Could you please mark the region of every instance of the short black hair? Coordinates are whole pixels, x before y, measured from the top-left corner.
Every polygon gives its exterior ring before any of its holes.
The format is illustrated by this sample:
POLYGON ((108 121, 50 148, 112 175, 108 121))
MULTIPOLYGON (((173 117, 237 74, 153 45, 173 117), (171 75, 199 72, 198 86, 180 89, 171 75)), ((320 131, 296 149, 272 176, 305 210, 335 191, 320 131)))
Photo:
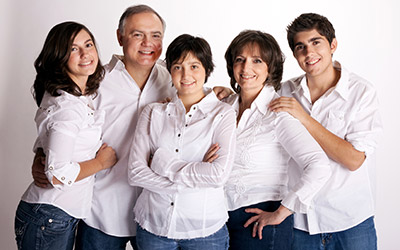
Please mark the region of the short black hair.
POLYGON ((240 86, 237 85, 233 70, 235 59, 242 51, 245 46, 249 45, 253 46, 256 45, 259 47, 260 53, 262 59, 268 66, 268 76, 264 84, 271 84, 275 89, 279 91, 282 78, 283 70, 283 66, 285 59, 283 54, 277 42, 272 35, 261 31, 253 30, 244 30, 237 35, 233 40, 226 51, 225 56, 227 67, 228 74, 231 80, 230 82, 231 86, 235 92, 240 93, 240 86))
POLYGON ((206 83, 208 78, 212 72, 214 68, 214 64, 212 58, 212 52, 210 46, 206 40, 202 38, 193 36, 188 34, 182 34, 173 40, 167 49, 166 54, 166 59, 165 59, 167 66, 168 71, 171 73, 171 66, 182 58, 185 58, 188 53, 192 53, 202 64, 205 69, 206 74, 205 81, 206 83))
POLYGON ((325 17, 321 15, 314 13, 303 13, 298 17, 290 24, 288 25, 287 30, 287 39, 290 47, 293 52, 295 46, 294 42, 294 38, 298 32, 309 31, 315 29, 317 30, 319 34, 324 36, 328 41, 330 45, 335 37, 335 30, 333 26, 329 20, 325 17))

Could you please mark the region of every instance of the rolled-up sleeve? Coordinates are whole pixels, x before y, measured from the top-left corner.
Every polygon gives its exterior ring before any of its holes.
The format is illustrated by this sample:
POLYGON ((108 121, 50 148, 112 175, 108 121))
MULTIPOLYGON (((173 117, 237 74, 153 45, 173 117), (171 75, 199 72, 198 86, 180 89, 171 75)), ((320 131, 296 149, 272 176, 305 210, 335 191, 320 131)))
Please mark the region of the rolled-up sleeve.
POLYGON ((79 110, 72 107, 68 109, 64 108, 57 110, 51 110, 55 113, 50 115, 46 129, 46 142, 47 140, 45 151, 46 156, 45 173, 47 177, 54 187, 61 189, 64 185, 69 186, 73 185, 80 171, 80 166, 78 162, 72 162, 75 143, 78 134, 85 118, 79 110), (59 180, 63 184, 53 184, 53 177, 59 180))

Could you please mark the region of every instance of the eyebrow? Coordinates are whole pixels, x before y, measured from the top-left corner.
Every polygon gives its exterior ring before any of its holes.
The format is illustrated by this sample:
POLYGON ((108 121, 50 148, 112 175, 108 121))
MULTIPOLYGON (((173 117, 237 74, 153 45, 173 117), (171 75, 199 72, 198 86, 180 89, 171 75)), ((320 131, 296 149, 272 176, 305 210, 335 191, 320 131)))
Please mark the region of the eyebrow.
MULTIPOLYGON (((319 37, 314 37, 308 40, 307 42, 309 43, 314 41, 324 39, 322 37, 318 36, 319 37)), ((304 45, 304 43, 302 42, 299 42, 295 43, 294 47, 298 46, 299 45, 304 45)))
MULTIPOLYGON (((92 41, 92 39, 90 38, 88 39, 83 43, 85 44, 92 41)), ((79 46, 75 43, 73 43, 72 46, 79 46)))

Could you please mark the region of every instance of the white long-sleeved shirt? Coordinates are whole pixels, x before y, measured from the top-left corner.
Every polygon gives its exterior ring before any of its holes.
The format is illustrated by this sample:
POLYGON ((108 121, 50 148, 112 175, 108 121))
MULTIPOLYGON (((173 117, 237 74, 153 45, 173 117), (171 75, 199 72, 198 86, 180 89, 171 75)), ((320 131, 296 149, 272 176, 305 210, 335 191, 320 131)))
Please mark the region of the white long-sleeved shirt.
POLYGON ((92 100, 93 96, 82 96, 78 97, 59 90, 60 96, 54 97, 45 92, 40 106, 35 117, 38 133, 38 140, 46 155, 45 168, 45 173, 52 186, 45 188, 38 187, 33 182, 22 196, 22 200, 32 203, 43 203, 53 205, 63 210, 67 213, 76 218, 83 218, 87 216, 90 210, 91 205, 94 176, 90 176, 79 181, 75 182, 80 170, 79 162, 90 160, 94 158, 102 143, 101 138, 102 126, 104 122, 104 112, 100 110, 94 110, 92 106, 92 100), (53 184, 53 177, 57 178, 63 184, 53 184))
POLYGON ((121 57, 114 55, 109 64, 105 66, 106 70, 105 78, 101 83, 99 90, 99 95, 95 100, 94 104, 96 108, 105 110, 106 114, 105 122, 103 128, 103 140, 116 151, 118 161, 111 169, 98 172, 96 175, 93 193, 93 203, 91 211, 85 222, 90 226, 100 230, 107 234, 122 237, 136 235, 136 224, 134 220, 133 209, 137 198, 141 192, 141 188, 130 186, 128 182, 127 174, 129 150, 130 149, 138 118, 141 111, 147 104, 163 100, 167 97, 172 97, 175 91, 170 80, 170 75, 164 64, 160 61, 155 64, 145 85, 142 91, 127 71, 121 57))
MULTIPOLYGON (((312 104, 305 76, 294 78, 284 83, 280 92, 282 96, 291 96, 297 99, 304 109, 308 113, 323 126, 337 136, 351 143, 355 149, 365 153, 366 159, 360 168, 353 172, 330 158, 330 163, 332 167, 332 175, 327 183, 313 199, 313 206, 306 214, 295 214, 295 228, 307 231, 311 234, 343 231, 357 225, 374 214, 375 182, 375 151, 378 140, 382 132, 382 126, 378 108, 377 93, 370 83, 342 67, 338 62, 334 62, 334 67, 341 72, 341 76, 336 86, 330 89, 313 104, 312 104)), ((296 165, 293 161, 290 170, 291 175, 295 181, 300 173, 296 169, 296 165)))
POLYGON ((223 186, 228 178, 232 165, 235 149, 235 114, 232 108, 228 105, 219 101, 211 89, 205 89, 206 96, 198 103, 192 106, 187 114, 185 108, 177 96, 168 104, 155 103, 148 106, 143 110, 138 123, 129 160, 128 178, 131 185, 140 186, 144 188, 134 208, 135 218, 141 227, 154 234, 176 239, 188 239, 208 236, 217 231, 224 225, 228 217, 224 195, 223 186), (219 157, 212 163, 202 162, 203 158, 210 146, 217 142, 221 148, 218 152, 219 157), (150 155, 153 155, 150 168, 148 164, 150 155))
MULTIPOLYGON (((298 213, 306 213, 312 206, 312 199, 327 181, 331 173, 328 158, 318 144, 299 121, 286 112, 275 113, 268 110, 268 103, 278 97, 272 86, 265 86, 253 102, 250 108, 244 111, 237 126, 237 147, 233 169, 225 188, 229 209, 234 210, 238 208, 261 202, 282 200, 284 206, 298 213), (304 172, 292 189, 288 190, 288 166, 291 159, 296 161, 304 172)), ((232 95, 225 101, 231 104, 238 114, 239 106, 239 95, 232 95)))

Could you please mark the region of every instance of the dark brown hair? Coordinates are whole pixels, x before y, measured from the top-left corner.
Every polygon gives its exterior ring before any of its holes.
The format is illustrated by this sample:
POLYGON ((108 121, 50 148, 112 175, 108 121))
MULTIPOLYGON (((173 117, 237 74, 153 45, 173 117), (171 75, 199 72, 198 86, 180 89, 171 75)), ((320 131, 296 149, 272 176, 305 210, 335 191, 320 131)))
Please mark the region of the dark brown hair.
POLYGON ((168 71, 171 72, 172 65, 182 58, 185 58, 189 52, 193 54, 202 64, 205 69, 206 74, 205 81, 206 83, 208 78, 212 72, 214 68, 214 64, 212 60, 212 52, 210 47, 208 43, 205 39, 199 37, 195 37, 187 34, 183 34, 174 39, 168 47, 166 53, 166 62, 168 71))
POLYGON ((264 84, 271 84, 275 89, 279 91, 283 72, 283 66, 285 58, 277 42, 272 35, 264 32, 253 30, 246 30, 239 33, 233 40, 226 51, 225 56, 227 67, 228 74, 231 79, 230 83, 235 92, 238 93, 240 92, 240 86, 236 85, 236 80, 234 76, 233 68, 236 57, 241 53, 244 47, 248 45, 253 46, 257 45, 259 47, 260 53, 262 59, 268 66, 268 76, 264 84))
POLYGON ((324 36, 328 41, 330 45, 335 37, 335 30, 333 26, 329 20, 325 17, 321 15, 313 13, 304 13, 295 19, 292 23, 288 25, 287 30, 287 39, 290 47, 293 52, 295 46, 294 42, 294 38, 298 32, 309 31, 315 29, 317 30, 319 34, 324 36))
MULTIPOLYGON (((81 96, 82 92, 76 83, 69 77, 67 65, 70 55, 73 42, 76 36, 81 30, 85 30, 90 36, 95 45, 95 40, 92 34, 84 25, 74 22, 63 22, 53 27, 48 34, 43 47, 39 55, 34 64, 37 74, 33 86, 33 95, 39 107, 46 90, 51 96, 59 96, 58 90, 63 90, 75 96, 81 96)), ((99 59, 95 72, 89 76, 86 86, 85 95, 90 95, 96 93, 100 83, 104 76, 104 70, 99 59)))

